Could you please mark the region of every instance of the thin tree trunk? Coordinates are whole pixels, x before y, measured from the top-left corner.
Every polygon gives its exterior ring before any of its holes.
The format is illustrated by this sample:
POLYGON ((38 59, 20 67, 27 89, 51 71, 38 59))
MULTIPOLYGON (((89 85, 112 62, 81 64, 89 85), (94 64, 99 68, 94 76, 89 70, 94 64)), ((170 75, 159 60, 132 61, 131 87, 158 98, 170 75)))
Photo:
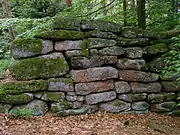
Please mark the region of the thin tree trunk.
POLYGON ((72 5, 72 0, 66 0, 66 3, 67 7, 71 7, 72 5))
POLYGON ((145 11, 145 0, 137 0, 137 9, 138 23, 139 28, 145 29, 146 25, 145 11))
MULTIPOLYGON (((2 6, 5 19, 6 18, 10 18, 9 12, 8 9, 8 3, 7 5, 8 1, 6 0, 2 0, 2 6)), ((9 31, 11 41, 13 41, 15 39, 13 30, 12 26, 9 25, 8 28, 8 33, 9 31)))
POLYGON ((128 25, 127 24, 127 0, 123 0, 123 6, 124 18, 124 26, 128 25))
POLYGON ((103 11, 103 15, 106 16, 107 14, 106 4, 106 0, 103 0, 103 8, 104 6, 103 11))

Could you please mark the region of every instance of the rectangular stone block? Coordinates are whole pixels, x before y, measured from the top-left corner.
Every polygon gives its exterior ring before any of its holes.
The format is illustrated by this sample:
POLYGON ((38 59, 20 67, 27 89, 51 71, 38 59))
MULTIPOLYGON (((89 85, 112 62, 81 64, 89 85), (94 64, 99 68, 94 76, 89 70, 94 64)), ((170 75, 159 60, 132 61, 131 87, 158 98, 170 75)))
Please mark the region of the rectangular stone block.
POLYGON ((71 77, 74 81, 75 82, 89 82, 103 80, 113 79, 118 78, 118 72, 115 68, 111 67, 97 67, 95 68, 89 68, 85 70, 71 70, 70 73, 71 77))
POLYGON ((138 83, 132 82, 133 83, 130 83, 131 88, 132 86, 132 93, 145 93, 143 92, 152 93, 156 93, 161 92, 162 87, 160 83, 156 82, 157 83, 138 83))
POLYGON ((76 94, 82 95, 86 95, 90 93, 97 92, 101 92, 111 90, 114 88, 113 81, 114 80, 109 80, 105 81, 96 82, 84 83, 79 83, 75 85, 75 88, 76 94))
POLYGON ((70 63, 72 68, 75 69, 82 69, 86 68, 99 67, 99 66, 115 64, 117 61, 117 56, 92 56, 88 58, 86 57, 75 57, 71 58, 71 59, 70 63))
POLYGON ((106 47, 115 46, 116 45, 116 41, 114 40, 103 39, 97 38, 91 38, 89 39, 90 41, 90 47, 91 49, 96 48, 102 48, 106 47))
POLYGON ((158 80, 159 79, 159 75, 154 73, 146 72, 131 70, 119 70, 119 80, 131 81, 136 82, 153 82, 158 80))
POLYGON ((111 92, 106 92, 93 94, 87 95, 85 100, 87 104, 96 104, 101 102, 110 101, 116 98, 116 93, 113 91, 109 91, 111 92))

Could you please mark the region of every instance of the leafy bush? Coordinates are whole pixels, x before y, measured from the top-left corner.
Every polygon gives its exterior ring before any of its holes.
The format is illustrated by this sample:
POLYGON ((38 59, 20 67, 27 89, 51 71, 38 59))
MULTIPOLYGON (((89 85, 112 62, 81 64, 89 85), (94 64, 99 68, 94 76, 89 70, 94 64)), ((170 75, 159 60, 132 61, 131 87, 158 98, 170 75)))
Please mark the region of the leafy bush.
POLYGON ((7 69, 11 61, 10 59, 1 59, 0 62, 0 73, 1 73, 7 69))

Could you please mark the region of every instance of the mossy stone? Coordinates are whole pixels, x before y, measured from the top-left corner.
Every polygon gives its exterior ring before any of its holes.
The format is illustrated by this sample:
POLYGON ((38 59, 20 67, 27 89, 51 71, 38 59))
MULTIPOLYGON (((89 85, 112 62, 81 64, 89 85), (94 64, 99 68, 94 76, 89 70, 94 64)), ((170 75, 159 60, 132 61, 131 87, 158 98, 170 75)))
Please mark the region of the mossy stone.
POLYGON ((42 100, 49 101, 59 102, 64 101, 65 97, 65 94, 62 92, 44 92, 41 97, 42 100))
POLYGON ((1 88, 1 85, 2 85, 3 89, 6 94, 18 94, 28 92, 33 92, 45 90, 48 88, 47 83, 43 80, 33 80, 29 81, 18 81, 8 82, 4 84, 2 84, 0 85, 1 88))
POLYGON ((16 104, 22 104, 27 103, 33 100, 33 94, 25 93, 17 95, 6 95, 2 97, 0 97, 0 102, 13 105, 16 104))
POLYGON ((53 30, 49 32, 43 32, 36 35, 34 36, 36 37, 44 39, 48 39, 59 40, 69 40, 67 39, 72 40, 84 39, 84 35, 83 32, 76 31, 60 30, 53 30))
POLYGON ((81 21, 80 20, 76 18, 68 17, 56 16, 54 19, 53 24, 53 28, 55 29, 59 29, 74 30, 80 30, 80 23, 81 21))
POLYGON ((167 44, 161 43, 157 44, 151 46, 145 47, 146 56, 147 55, 151 55, 149 56, 154 55, 155 55, 167 52, 168 50, 167 46, 165 45, 167 44))
POLYGON ((44 78, 59 77, 66 74, 68 72, 69 68, 67 63, 64 57, 61 53, 53 53, 55 54, 45 55, 41 57, 32 58, 20 60, 19 61, 15 61, 11 67, 10 66, 10 71, 14 77, 18 80, 29 80, 33 79, 44 78))
POLYGON ((64 101, 56 103, 52 103, 51 105, 51 109, 52 113, 57 113, 55 112, 66 110, 72 108, 72 104, 69 102, 65 100, 64 101))

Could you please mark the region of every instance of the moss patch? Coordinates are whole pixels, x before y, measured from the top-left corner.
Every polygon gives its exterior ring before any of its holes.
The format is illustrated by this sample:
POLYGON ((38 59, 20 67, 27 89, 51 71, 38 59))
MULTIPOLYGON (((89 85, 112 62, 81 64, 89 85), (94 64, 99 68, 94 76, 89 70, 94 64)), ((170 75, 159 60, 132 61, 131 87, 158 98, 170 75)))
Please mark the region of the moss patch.
POLYGON ((164 53, 167 52, 168 49, 167 48, 166 44, 162 43, 158 43, 160 44, 154 44, 156 45, 149 46, 145 48, 147 55, 156 55, 160 53, 164 53))
MULTIPOLYGON (((33 92, 45 90, 48 88, 47 83, 43 80, 33 80, 29 81, 22 81, 8 82, 4 84, 2 84, 4 92, 8 94, 18 94, 26 92, 33 92)), ((0 86, 1 88, 1 84, 0 86)))
POLYGON ((42 51, 42 41, 41 39, 29 38, 19 38, 15 40, 14 40, 11 45, 11 50, 16 49, 22 49, 26 51, 34 53, 38 53, 42 51))
POLYGON ((42 78, 58 77, 63 75, 66 74, 69 69, 68 65, 64 58, 42 58, 38 57, 40 58, 31 58, 23 60, 16 61, 10 68, 10 71, 14 77, 18 80, 28 80, 42 78))
POLYGON ((15 104, 22 104, 27 103, 33 100, 33 95, 32 94, 28 94, 24 93, 25 94, 13 95, 6 95, 2 97, 0 97, 0 102, 14 105, 15 104))
POLYGON ((51 109, 52 113, 55 113, 59 111, 70 109, 72 106, 73 105, 69 102, 65 100, 64 101, 56 103, 54 103, 51 105, 51 109))
POLYGON ((65 94, 62 92, 44 92, 41 98, 42 100, 49 101, 60 102, 64 100, 65 98, 65 94))
POLYGON ((34 36, 36 37, 44 39, 48 39, 61 40, 69 40, 67 39, 71 40, 84 39, 84 35, 83 32, 76 31, 60 30, 53 30, 49 32, 43 32, 36 35, 34 36))

